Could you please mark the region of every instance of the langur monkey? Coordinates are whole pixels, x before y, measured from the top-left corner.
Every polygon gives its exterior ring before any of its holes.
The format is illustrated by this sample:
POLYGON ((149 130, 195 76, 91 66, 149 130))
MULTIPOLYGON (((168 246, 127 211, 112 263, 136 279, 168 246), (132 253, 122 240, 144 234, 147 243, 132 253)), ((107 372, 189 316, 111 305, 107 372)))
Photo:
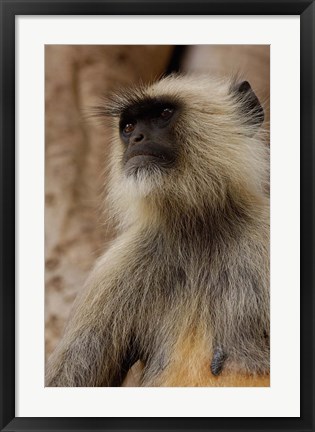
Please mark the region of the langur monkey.
POLYGON ((47 386, 120 386, 130 366, 140 359, 144 365, 140 386, 180 386, 229 385, 228 377, 234 374, 248 378, 245 385, 257 385, 256 377, 269 377, 269 201, 266 193, 268 182, 268 151, 263 139, 262 125, 264 118, 263 108, 248 82, 234 79, 222 80, 172 75, 152 84, 117 92, 98 110, 100 115, 110 117, 113 128, 113 141, 108 198, 112 213, 117 223, 118 235, 104 255, 99 259, 89 277, 84 290, 77 300, 63 338, 48 362, 46 381, 47 386))

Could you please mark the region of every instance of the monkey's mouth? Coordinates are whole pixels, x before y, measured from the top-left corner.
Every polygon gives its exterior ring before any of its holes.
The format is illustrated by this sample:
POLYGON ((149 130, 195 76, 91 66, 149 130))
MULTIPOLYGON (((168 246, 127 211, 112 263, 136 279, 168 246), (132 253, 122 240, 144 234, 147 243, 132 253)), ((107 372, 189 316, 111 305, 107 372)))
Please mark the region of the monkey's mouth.
POLYGON ((172 166, 174 160, 174 156, 168 150, 163 147, 159 145, 151 144, 144 145, 146 146, 141 145, 127 150, 125 154, 123 162, 128 174, 132 174, 140 169, 146 169, 154 167, 156 169, 161 168, 166 168, 172 166))
POLYGON ((143 160, 154 160, 158 159, 162 160, 166 160, 166 158, 163 154, 150 151, 148 152, 144 152, 140 151, 142 152, 136 152, 130 155, 125 159, 125 163, 126 163, 132 159, 135 159, 140 161, 143 160))

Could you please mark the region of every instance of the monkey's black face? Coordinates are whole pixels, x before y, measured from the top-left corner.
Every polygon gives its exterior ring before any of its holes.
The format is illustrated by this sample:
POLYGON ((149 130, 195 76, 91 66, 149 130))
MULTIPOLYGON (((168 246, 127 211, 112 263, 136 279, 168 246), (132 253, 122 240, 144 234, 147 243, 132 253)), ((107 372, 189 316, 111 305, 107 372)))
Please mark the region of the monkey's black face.
POLYGON ((178 115, 178 106, 166 100, 156 99, 145 99, 126 108, 121 115, 119 125, 121 138, 125 149, 123 159, 124 168, 127 175, 133 175, 137 173, 141 170, 166 170, 174 166, 176 161, 177 147, 174 132, 175 121, 178 115))

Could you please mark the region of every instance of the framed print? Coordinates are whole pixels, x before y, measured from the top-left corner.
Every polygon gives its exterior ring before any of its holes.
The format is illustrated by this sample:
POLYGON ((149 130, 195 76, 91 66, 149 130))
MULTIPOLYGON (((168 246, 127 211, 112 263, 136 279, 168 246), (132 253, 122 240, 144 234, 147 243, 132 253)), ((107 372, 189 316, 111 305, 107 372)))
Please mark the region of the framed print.
POLYGON ((314 377, 313 226, 314 212, 314 2, 232 1, 177 2, 65 1, 19 2, 4 0, 1 4, 1 380, 1 430, 233 430, 314 430, 314 377))

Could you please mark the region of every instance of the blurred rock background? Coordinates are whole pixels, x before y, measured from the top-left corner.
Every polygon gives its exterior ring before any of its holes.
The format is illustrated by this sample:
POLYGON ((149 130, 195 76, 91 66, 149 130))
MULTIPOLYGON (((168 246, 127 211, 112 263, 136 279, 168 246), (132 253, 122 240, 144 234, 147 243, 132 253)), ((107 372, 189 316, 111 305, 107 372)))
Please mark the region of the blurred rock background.
POLYGON ((264 103, 268 129, 269 115, 269 46, 239 45, 204 45, 184 47, 165 46, 92 46, 46 45, 45 52, 45 262, 45 348, 47 359, 61 336, 73 302, 96 258, 105 250, 112 233, 107 225, 101 202, 106 179, 105 170, 110 150, 107 127, 87 119, 87 114, 90 108, 99 104, 100 98, 115 88, 139 82, 147 82, 156 79, 162 74, 178 68, 184 72, 197 72, 221 75, 230 75, 236 73, 250 82, 259 99, 264 103))

